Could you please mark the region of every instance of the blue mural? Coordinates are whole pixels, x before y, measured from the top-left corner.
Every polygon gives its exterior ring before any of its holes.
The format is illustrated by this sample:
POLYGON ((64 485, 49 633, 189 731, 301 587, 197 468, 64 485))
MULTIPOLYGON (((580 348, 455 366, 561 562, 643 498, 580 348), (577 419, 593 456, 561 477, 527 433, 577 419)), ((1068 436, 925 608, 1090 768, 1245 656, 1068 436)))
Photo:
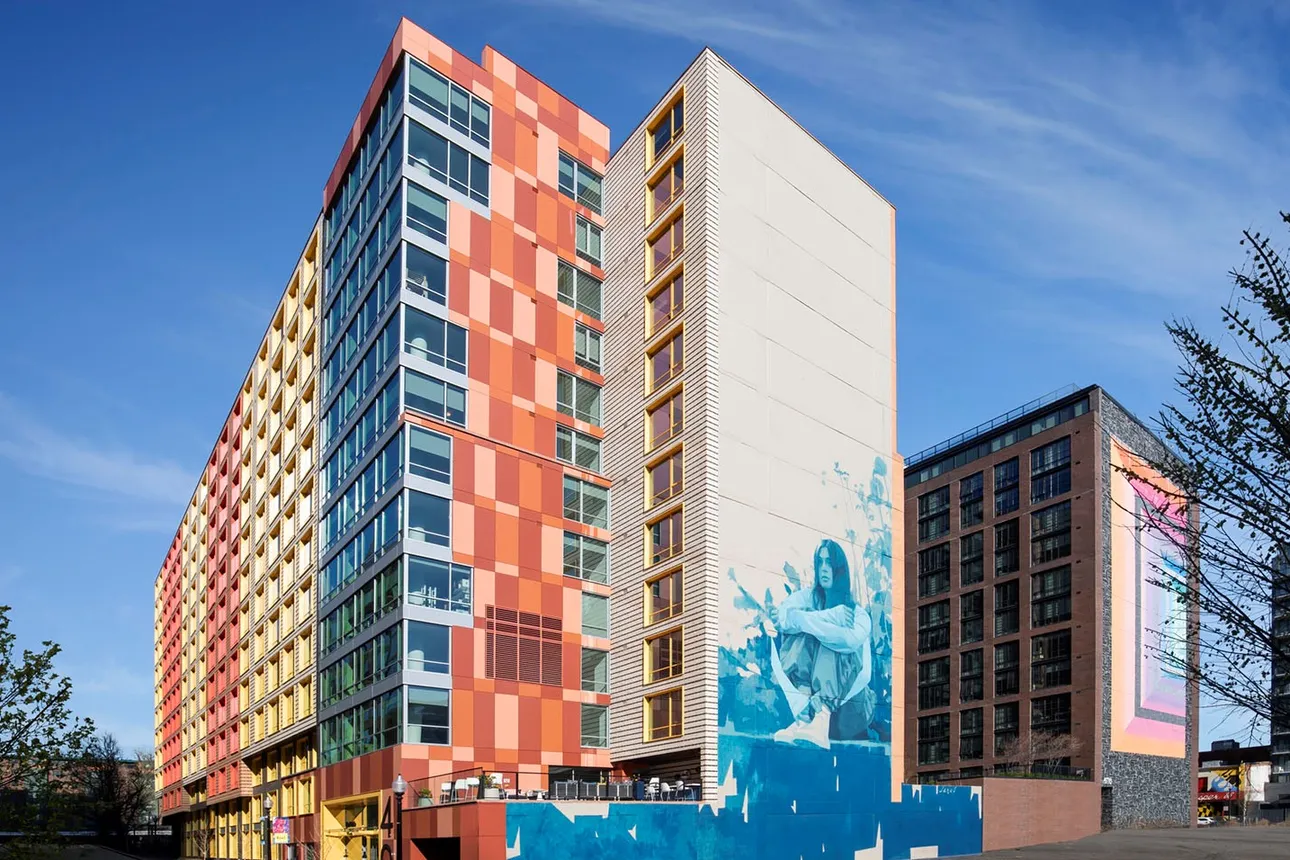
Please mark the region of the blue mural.
POLYGON ((904 858, 972 854, 981 852, 980 792, 972 787, 901 786, 898 800, 892 794, 892 508, 889 467, 878 457, 865 484, 853 487, 851 476, 838 465, 821 477, 822 492, 836 495, 827 529, 803 547, 800 559, 784 559, 781 574, 730 569, 723 587, 719 667, 718 795, 700 804, 508 804, 506 853, 511 860, 541 860, 574 855, 617 860, 736 857, 775 860, 803 858, 904 858))

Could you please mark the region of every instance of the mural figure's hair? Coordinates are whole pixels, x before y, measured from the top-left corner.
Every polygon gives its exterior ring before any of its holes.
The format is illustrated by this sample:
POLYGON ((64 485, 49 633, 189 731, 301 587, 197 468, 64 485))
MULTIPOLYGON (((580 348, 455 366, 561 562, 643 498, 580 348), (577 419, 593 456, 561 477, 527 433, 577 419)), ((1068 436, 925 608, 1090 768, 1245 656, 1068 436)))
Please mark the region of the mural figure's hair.
POLYGON ((855 599, 851 585, 849 565, 846 555, 839 543, 831 539, 823 539, 813 556, 814 587, 813 602, 816 607, 822 609, 840 605, 855 606, 855 599), (825 557, 829 560, 833 578, 831 587, 826 591, 819 583, 819 574, 822 562, 825 557))

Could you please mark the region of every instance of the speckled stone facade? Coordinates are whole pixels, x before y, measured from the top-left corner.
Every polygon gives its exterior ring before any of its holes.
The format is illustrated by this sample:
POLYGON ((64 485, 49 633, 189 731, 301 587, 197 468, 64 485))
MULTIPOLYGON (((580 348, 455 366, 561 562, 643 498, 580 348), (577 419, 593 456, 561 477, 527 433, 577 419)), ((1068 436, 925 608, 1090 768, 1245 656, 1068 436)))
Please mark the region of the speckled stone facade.
MULTIPOLYGON (((1195 771, 1198 728, 1198 696, 1194 685, 1188 686, 1186 756, 1178 759, 1111 751, 1111 679, 1113 654, 1111 630, 1112 584, 1112 560, 1109 548, 1112 518, 1111 479, 1111 441, 1113 436, 1130 449, 1151 460, 1160 459, 1167 451, 1157 437, 1101 389, 1094 389, 1092 407, 1101 430, 1100 449, 1100 492, 1102 589, 1102 715, 1101 734, 1104 825, 1119 828, 1150 822, 1193 823, 1197 807, 1195 771)), ((1193 620, 1188 625, 1194 631, 1197 623, 1193 620)), ((1197 659, 1193 644, 1192 659, 1197 659)))

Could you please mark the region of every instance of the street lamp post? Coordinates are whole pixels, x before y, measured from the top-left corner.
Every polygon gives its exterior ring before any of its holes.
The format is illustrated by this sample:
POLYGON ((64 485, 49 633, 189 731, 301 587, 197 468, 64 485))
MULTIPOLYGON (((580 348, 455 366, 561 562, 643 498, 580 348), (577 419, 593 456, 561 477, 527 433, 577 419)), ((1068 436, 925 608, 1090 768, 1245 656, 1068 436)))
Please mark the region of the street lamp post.
POLYGON ((265 794, 263 801, 263 806, 264 814, 262 823, 264 852, 263 850, 263 860, 270 860, 271 855, 270 826, 271 821, 270 817, 273 805, 273 799, 271 795, 265 794))
POLYGON ((395 843, 394 860, 402 860, 403 855, 402 848, 402 825, 403 799, 408 788, 406 781, 399 772, 392 785, 395 808, 395 843))

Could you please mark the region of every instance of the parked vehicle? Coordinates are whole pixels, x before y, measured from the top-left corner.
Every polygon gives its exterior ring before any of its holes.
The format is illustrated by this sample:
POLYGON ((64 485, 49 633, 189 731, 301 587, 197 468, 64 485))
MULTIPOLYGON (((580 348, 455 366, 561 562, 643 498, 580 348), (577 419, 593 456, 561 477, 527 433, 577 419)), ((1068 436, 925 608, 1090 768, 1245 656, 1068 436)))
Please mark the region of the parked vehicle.
POLYGON ((1197 818, 1197 826, 1202 827, 1212 826, 1214 823, 1214 819, 1208 816, 1202 816, 1197 818))

